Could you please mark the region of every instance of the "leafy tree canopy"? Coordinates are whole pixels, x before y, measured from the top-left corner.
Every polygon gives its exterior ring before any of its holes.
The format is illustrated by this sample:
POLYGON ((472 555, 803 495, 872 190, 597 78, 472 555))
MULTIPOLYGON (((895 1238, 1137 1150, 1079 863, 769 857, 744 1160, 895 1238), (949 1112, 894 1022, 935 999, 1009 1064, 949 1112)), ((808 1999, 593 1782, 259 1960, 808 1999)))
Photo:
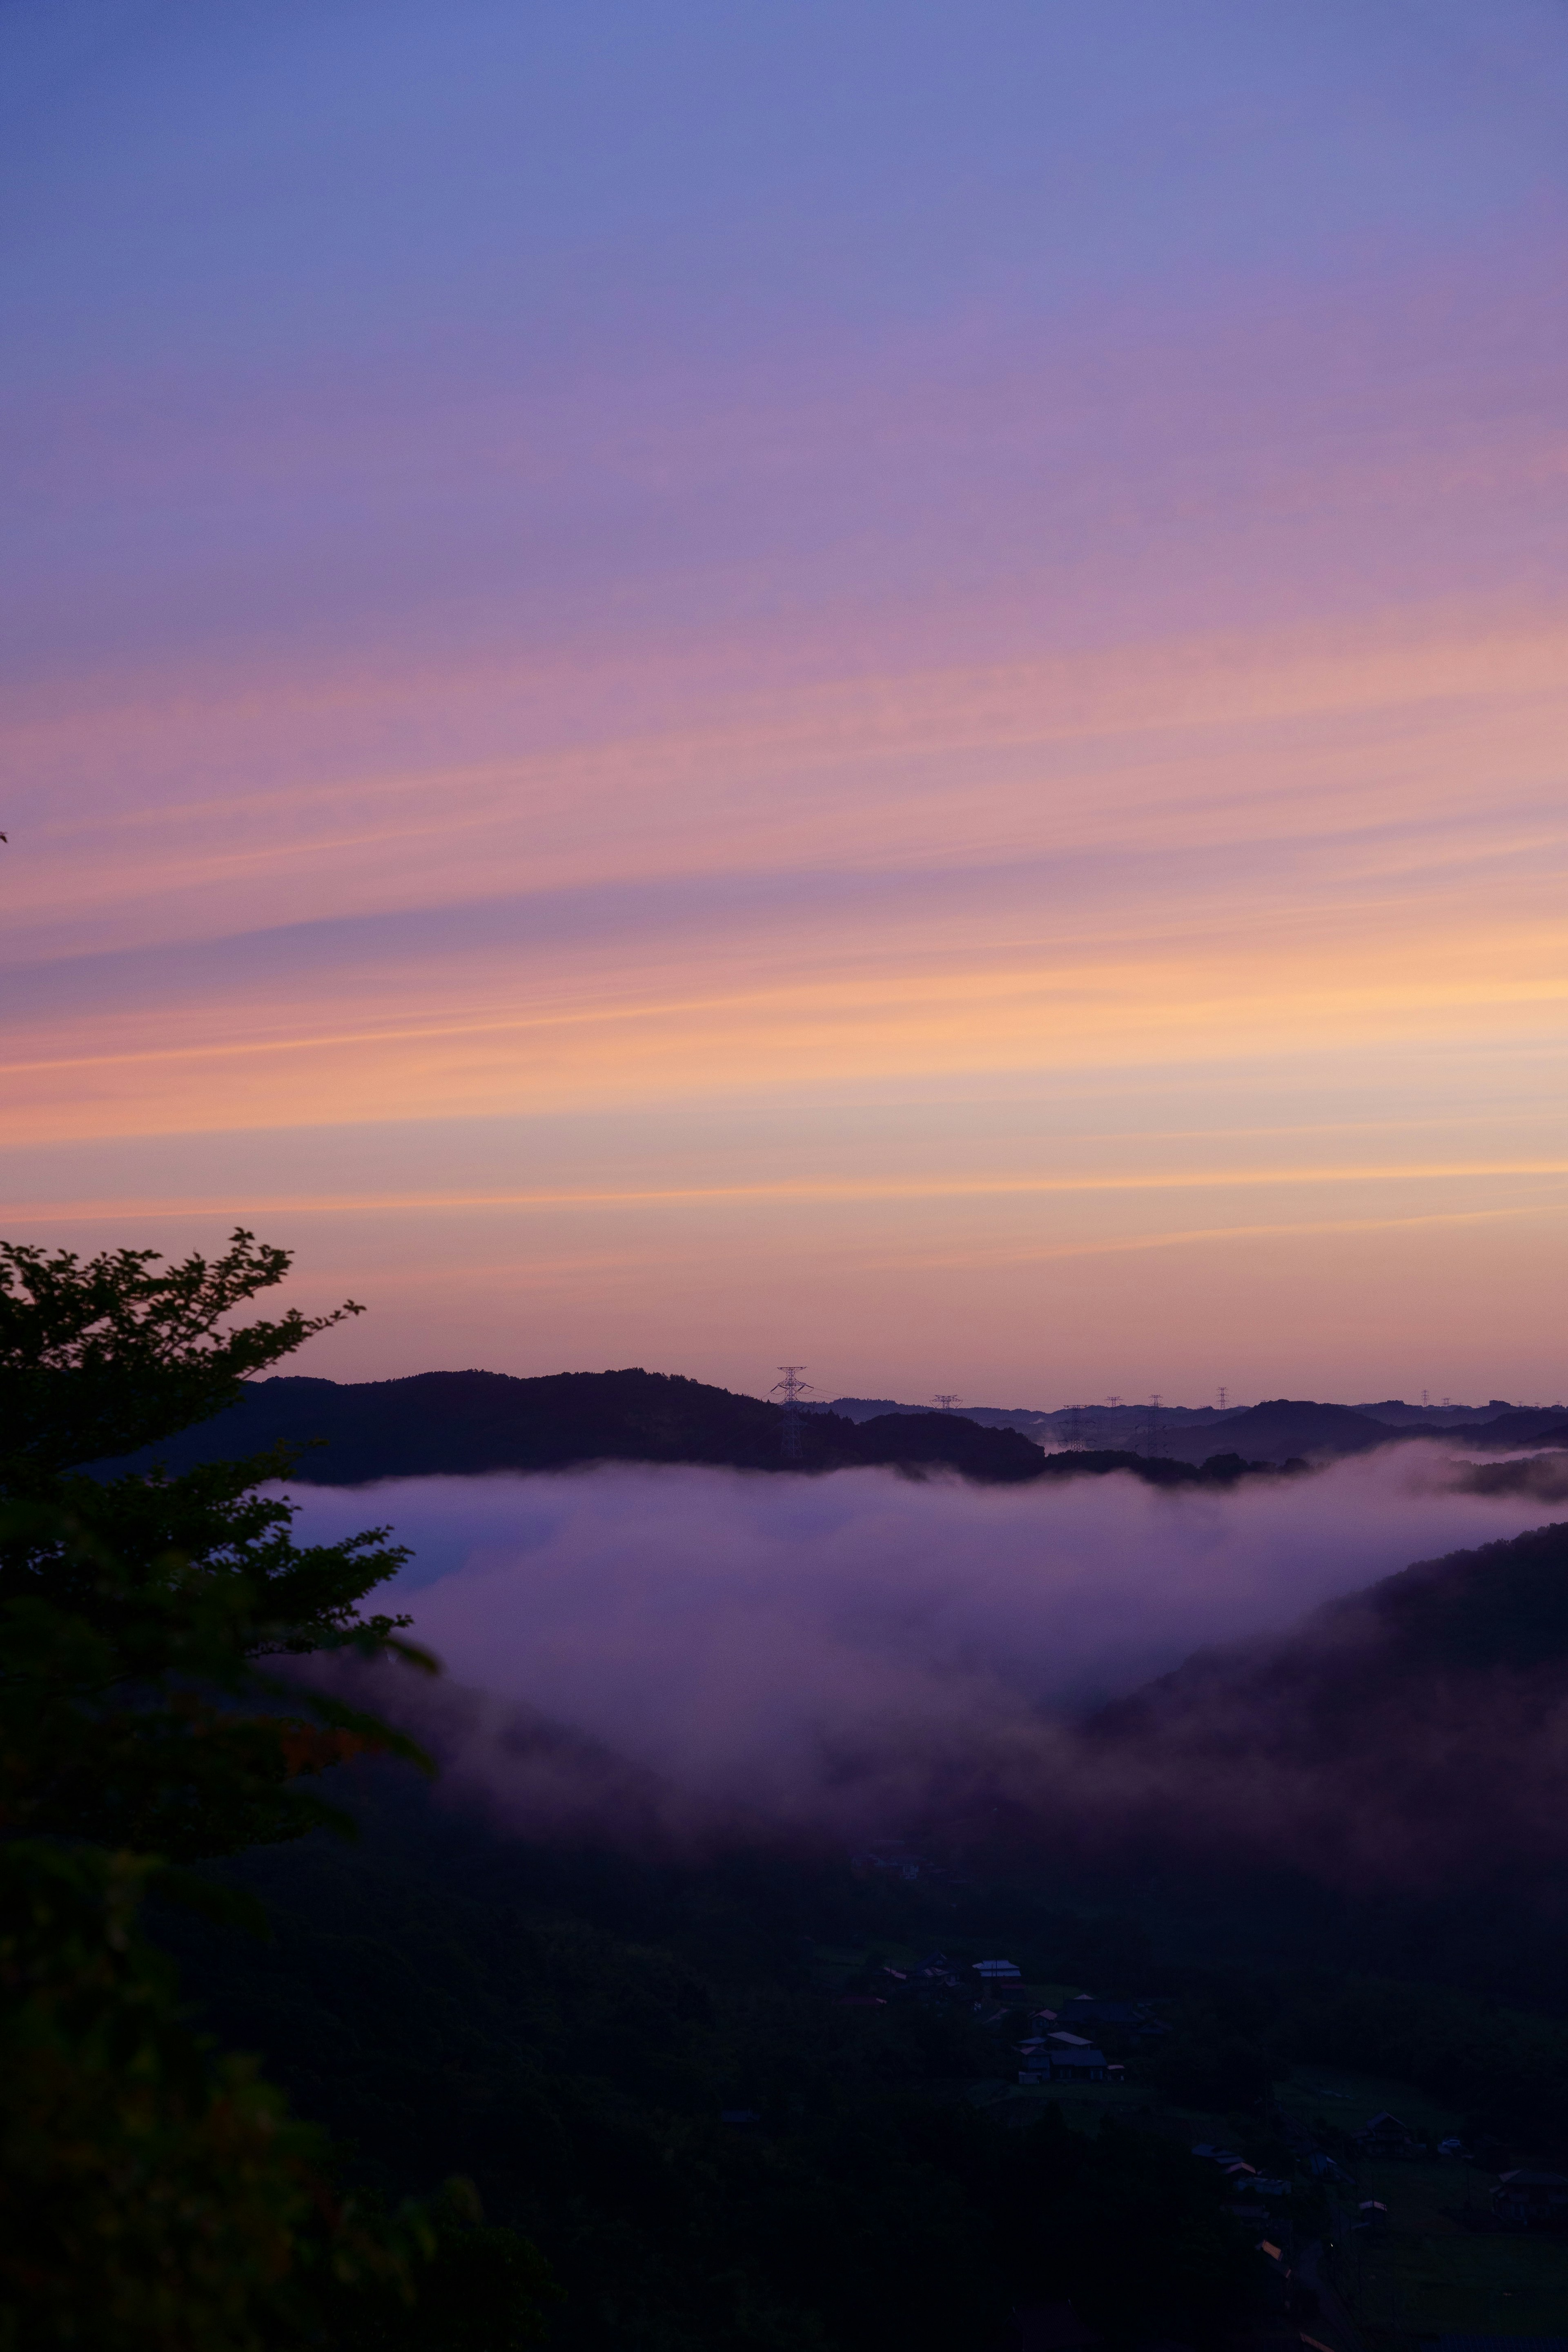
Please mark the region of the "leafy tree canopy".
POLYGON ((70 1467, 164 1439, 239 1401, 242 1381, 294 1352, 308 1339, 364 1310, 352 1300, 327 1315, 308 1318, 296 1307, 279 1318, 226 1328, 226 1318, 287 1276, 291 1256, 237 1228, 225 1254, 211 1262, 198 1254, 165 1268, 160 1252, 121 1249, 82 1262, 76 1254, 0 1242, 0 1475, 8 1491, 28 1493, 70 1467))
POLYGON ((94 1477, 88 1466, 109 1454, 161 1440, 234 1402, 242 1381, 358 1308, 233 1326, 228 1318, 287 1275, 290 1259, 241 1229, 215 1262, 195 1255, 164 1271, 155 1252, 121 1251, 94 1257, 0 1245, 0 2352, 263 2352, 272 2347, 399 2341, 442 2352, 451 2335, 427 2326, 415 2290, 421 2269, 466 2281, 477 2331, 500 2347, 533 2332, 548 2282, 526 2242, 471 2229, 478 2210, 411 2206, 389 2217, 339 2191, 330 2146, 244 2058, 218 2053, 186 2023, 172 1973, 138 1925, 149 1893, 232 1917, 246 1907, 184 1865, 343 1822, 300 1782, 367 1748, 426 1761, 402 1734, 269 1663, 345 1650, 435 1667, 403 1634, 407 1619, 360 1609, 407 1555, 379 1528, 324 1547, 293 1543, 290 1505, 255 1491, 289 1469, 284 1452, 188 1471, 94 1477))
POLYGON ((364 1714, 263 1668, 265 1659, 347 1649, 431 1663, 401 1637, 405 1617, 361 1612, 361 1604, 408 1556, 379 1528, 321 1547, 292 1541, 293 1506, 255 1490, 289 1467, 283 1451, 184 1472, 95 1478, 87 1465, 124 1443, 150 1443, 233 1402, 244 1375, 275 1362, 356 1307, 312 1318, 297 1312, 231 1328, 234 1310, 285 1278, 290 1259, 240 1229, 216 1261, 195 1255, 162 1273, 155 1252, 122 1250, 90 1259, 0 1244, 0 1694, 16 1733, 0 1764, 0 1824, 191 1861, 299 1834, 335 1816, 297 1783, 366 1746, 417 1759, 412 1744, 364 1714))

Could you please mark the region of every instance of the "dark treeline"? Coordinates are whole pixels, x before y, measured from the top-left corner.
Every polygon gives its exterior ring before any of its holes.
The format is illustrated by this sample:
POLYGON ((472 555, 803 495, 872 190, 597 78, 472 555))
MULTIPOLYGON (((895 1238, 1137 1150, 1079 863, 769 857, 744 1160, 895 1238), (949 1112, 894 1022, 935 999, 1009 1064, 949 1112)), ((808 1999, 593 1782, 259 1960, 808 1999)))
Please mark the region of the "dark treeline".
POLYGON ((771 1471, 821 1471, 868 1466, 950 1470, 983 1483, 1005 1483, 1121 1469, 1167 1486, 1201 1479, 1225 1484, 1264 1466, 1230 1451, 1201 1466, 1124 1451, 1047 1454, 1016 1430, 984 1426, 957 1412, 889 1412, 857 1421, 821 1408, 801 1412, 786 1439, 785 1412, 774 1403, 677 1376, 633 1370, 522 1379, 485 1371, 430 1372, 392 1381, 349 1384, 288 1375, 248 1384, 238 1402, 213 1418, 109 1466, 119 1472, 159 1461, 174 1473, 282 1444, 294 1454, 298 1478, 322 1485, 355 1485, 393 1477, 557 1470, 596 1461, 679 1463, 771 1471))
POLYGON ((1342 1961, 1300 1965, 1290 1895, 1236 1885, 1183 1924, 1066 1903, 1036 1866, 976 1864, 973 1881, 920 1885, 854 1872, 841 1856, 737 1854, 689 1865, 510 1840, 375 1771, 361 1780, 361 1841, 254 1855, 228 1870, 267 1899, 276 1940, 248 1947, 182 1923, 176 1936, 188 1975, 225 2037, 263 2051, 270 2071, 347 2146, 354 2173, 392 2200, 458 2171, 476 2180, 488 2215, 537 2242, 566 2292, 551 2336, 560 2345, 912 2347, 1001 2344, 1015 2303, 1067 2296, 1115 2343, 1162 2335, 1199 2346, 1245 2320, 1260 2290, 1245 2236, 1221 2212, 1211 2176, 1185 2152, 1194 2111, 1267 2154, 1271 2084, 1298 2064, 1338 2064, 1403 2078, 1467 2114, 1468 2129, 1535 2156, 1557 2155, 1568 2084, 1568 2021, 1512 2011, 1474 1988, 1347 1970, 1359 1919, 1342 1906, 1333 1926, 1342 1961), (976 2016, 969 1963, 1003 1951, 1031 1981, 1155 2001, 1171 2030, 1153 2048, 1122 2046, 1135 2097, 1128 2120, 1068 2130, 1058 2107, 991 2105, 1014 2071, 1023 2016, 1000 2006, 976 2016), (884 1963, 940 1947, 961 1989, 935 2001, 901 1997, 884 1963), (1245 1967, 1200 1957, 1228 1950, 1226 1900, 1254 1923, 1245 1967), (1116 2253, 1131 2234, 1142 2255, 1131 2268, 1116 2253))
MULTIPOLYGON (((298 1451, 298 1475, 319 1485, 354 1485, 389 1477, 560 1469, 592 1461, 670 1462, 767 1470, 832 1468, 899 1463, 943 1465, 982 1480, 1006 1482, 1038 1475, 1045 1458, 1037 1446, 1014 1431, 983 1429, 955 1414, 889 1415, 860 1425, 825 1411, 801 1413, 793 1450, 785 1450, 784 1409, 773 1403, 683 1378, 633 1370, 522 1379, 486 1371, 431 1372, 392 1381, 350 1384, 287 1376, 250 1384, 233 1408, 158 1446, 155 1456, 175 1470, 279 1445, 298 1451)), ((133 1459, 139 1467, 154 1458, 151 1447, 133 1459)))

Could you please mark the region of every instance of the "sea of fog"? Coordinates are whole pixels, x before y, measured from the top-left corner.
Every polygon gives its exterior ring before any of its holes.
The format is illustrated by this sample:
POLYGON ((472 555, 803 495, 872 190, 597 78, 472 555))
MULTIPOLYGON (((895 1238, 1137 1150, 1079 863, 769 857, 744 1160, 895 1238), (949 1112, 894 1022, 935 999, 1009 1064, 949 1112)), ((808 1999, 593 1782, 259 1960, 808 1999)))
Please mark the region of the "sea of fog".
POLYGON ((356 1489, 294 1488, 302 1538, 324 1541, 384 1521, 415 1553, 395 1596, 471 1703, 464 1734, 468 1769, 520 1814, 562 1819, 616 1800, 569 1790, 524 1755, 515 1726, 544 1720, 657 1782, 684 1816, 865 1831, 1030 1750, 1044 1769, 1054 1718, 1137 1685, 1206 1645, 1283 1628, 1321 1603, 1422 1559, 1518 1533, 1552 1516, 1537 1499, 1456 1494, 1450 1459, 1415 1444, 1339 1463, 1306 1478, 1251 1481, 1227 1492, 1158 1491, 1124 1475, 998 1488, 868 1469, 816 1477, 619 1464, 563 1474, 392 1481, 356 1489))

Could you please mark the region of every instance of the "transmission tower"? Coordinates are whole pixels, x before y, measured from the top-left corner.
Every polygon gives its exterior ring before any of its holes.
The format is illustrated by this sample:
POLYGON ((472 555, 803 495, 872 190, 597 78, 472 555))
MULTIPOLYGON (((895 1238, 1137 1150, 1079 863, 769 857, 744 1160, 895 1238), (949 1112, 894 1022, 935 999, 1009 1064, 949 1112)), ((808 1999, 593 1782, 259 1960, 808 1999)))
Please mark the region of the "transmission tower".
POLYGON ((1160 1411, 1161 1398, 1158 1391, 1151 1396, 1143 1419, 1143 1452, 1146 1457, 1152 1459, 1162 1459, 1164 1454, 1165 1435, 1160 1411))
POLYGON ((778 1368, 783 1375, 769 1393, 782 1395, 783 1412, 780 1432, 781 1450, 785 1460, 800 1459, 803 1413, 802 1399, 813 1384, 802 1380, 803 1365, 785 1365, 778 1368))
POLYGON ((963 1401, 956 1392, 936 1392, 931 1401, 937 1407, 945 1412, 950 1411, 963 1401))
POLYGON ((1222 1409, 1226 1408, 1227 1403, 1227 1393, 1226 1387, 1223 1384, 1218 1387, 1217 1393, 1217 1405, 1222 1409))

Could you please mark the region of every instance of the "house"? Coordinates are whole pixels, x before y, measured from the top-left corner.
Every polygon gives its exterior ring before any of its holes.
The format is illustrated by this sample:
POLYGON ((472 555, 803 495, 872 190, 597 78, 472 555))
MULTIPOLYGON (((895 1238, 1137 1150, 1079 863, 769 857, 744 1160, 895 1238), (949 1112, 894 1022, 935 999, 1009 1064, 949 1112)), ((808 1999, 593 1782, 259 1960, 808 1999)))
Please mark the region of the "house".
POLYGON ((1065 2051, 1037 2042, 1020 2045, 1018 2053, 1021 2062, 1018 2076, 1019 2084, 1032 2085, 1105 2081, 1122 2078, 1123 2069, 1109 2069, 1103 2053, 1092 2049, 1076 2048, 1065 2051))
POLYGON ((1149 2002, 1079 1994, 1067 2001, 1058 2016, 1057 2023, 1074 2030, 1081 2029, 1098 2043, 1108 2033, 1133 2042, 1152 2042, 1171 2032, 1169 2025, 1153 2015, 1149 2002))
POLYGON ((994 1990, 1005 1990, 1011 1986, 1020 1985, 1022 1981, 1021 1970, 1012 1961, 993 1959, 981 1961, 973 1964, 973 1972, 979 1976, 984 1988, 994 1990))
POLYGON ((1145 2005, 1127 2000, 1079 1995, 1070 2000, 1063 2012, 1064 2021, 1072 2023, 1088 2022, 1099 2027, 1109 2025, 1130 2031, 1137 2031, 1151 2022, 1145 2005))
POLYGON ((1500 2221, 1516 2228, 1568 2228, 1568 2176, 1554 2172, 1516 2168, 1503 2175, 1491 2198, 1493 2213, 1500 2221))
POLYGON ((1079 2048, 1088 2048, 1093 2046, 1090 2038, 1061 2031, 1052 2031, 1047 2038, 1052 2046, 1065 2049, 1079 2048))
POLYGON ((958 1980, 944 1958, 938 1955, 936 1958, 921 1962, 911 1973, 913 1988, 918 1992, 933 1997, 945 1990, 957 1990, 958 1980))
POLYGON ((1359 2202, 1354 2228, 1380 2233, 1386 2229, 1388 2221, 1388 2209, 1382 2200, 1368 2199, 1359 2202))
POLYGON ((1352 2144, 1361 2154, 1370 2158, 1384 2159, 1414 2156, 1416 2151, 1415 2137, 1409 2126, 1389 2111, 1381 2111, 1352 2135, 1352 2144))
POLYGON ((1080 2047, 1065 2050, 1052 2046, 1049 2058, 1051 2082, 1104 2082, 1107 2077, 1107 2063, 1102 2053, 1093 2048, 1080 2047))

